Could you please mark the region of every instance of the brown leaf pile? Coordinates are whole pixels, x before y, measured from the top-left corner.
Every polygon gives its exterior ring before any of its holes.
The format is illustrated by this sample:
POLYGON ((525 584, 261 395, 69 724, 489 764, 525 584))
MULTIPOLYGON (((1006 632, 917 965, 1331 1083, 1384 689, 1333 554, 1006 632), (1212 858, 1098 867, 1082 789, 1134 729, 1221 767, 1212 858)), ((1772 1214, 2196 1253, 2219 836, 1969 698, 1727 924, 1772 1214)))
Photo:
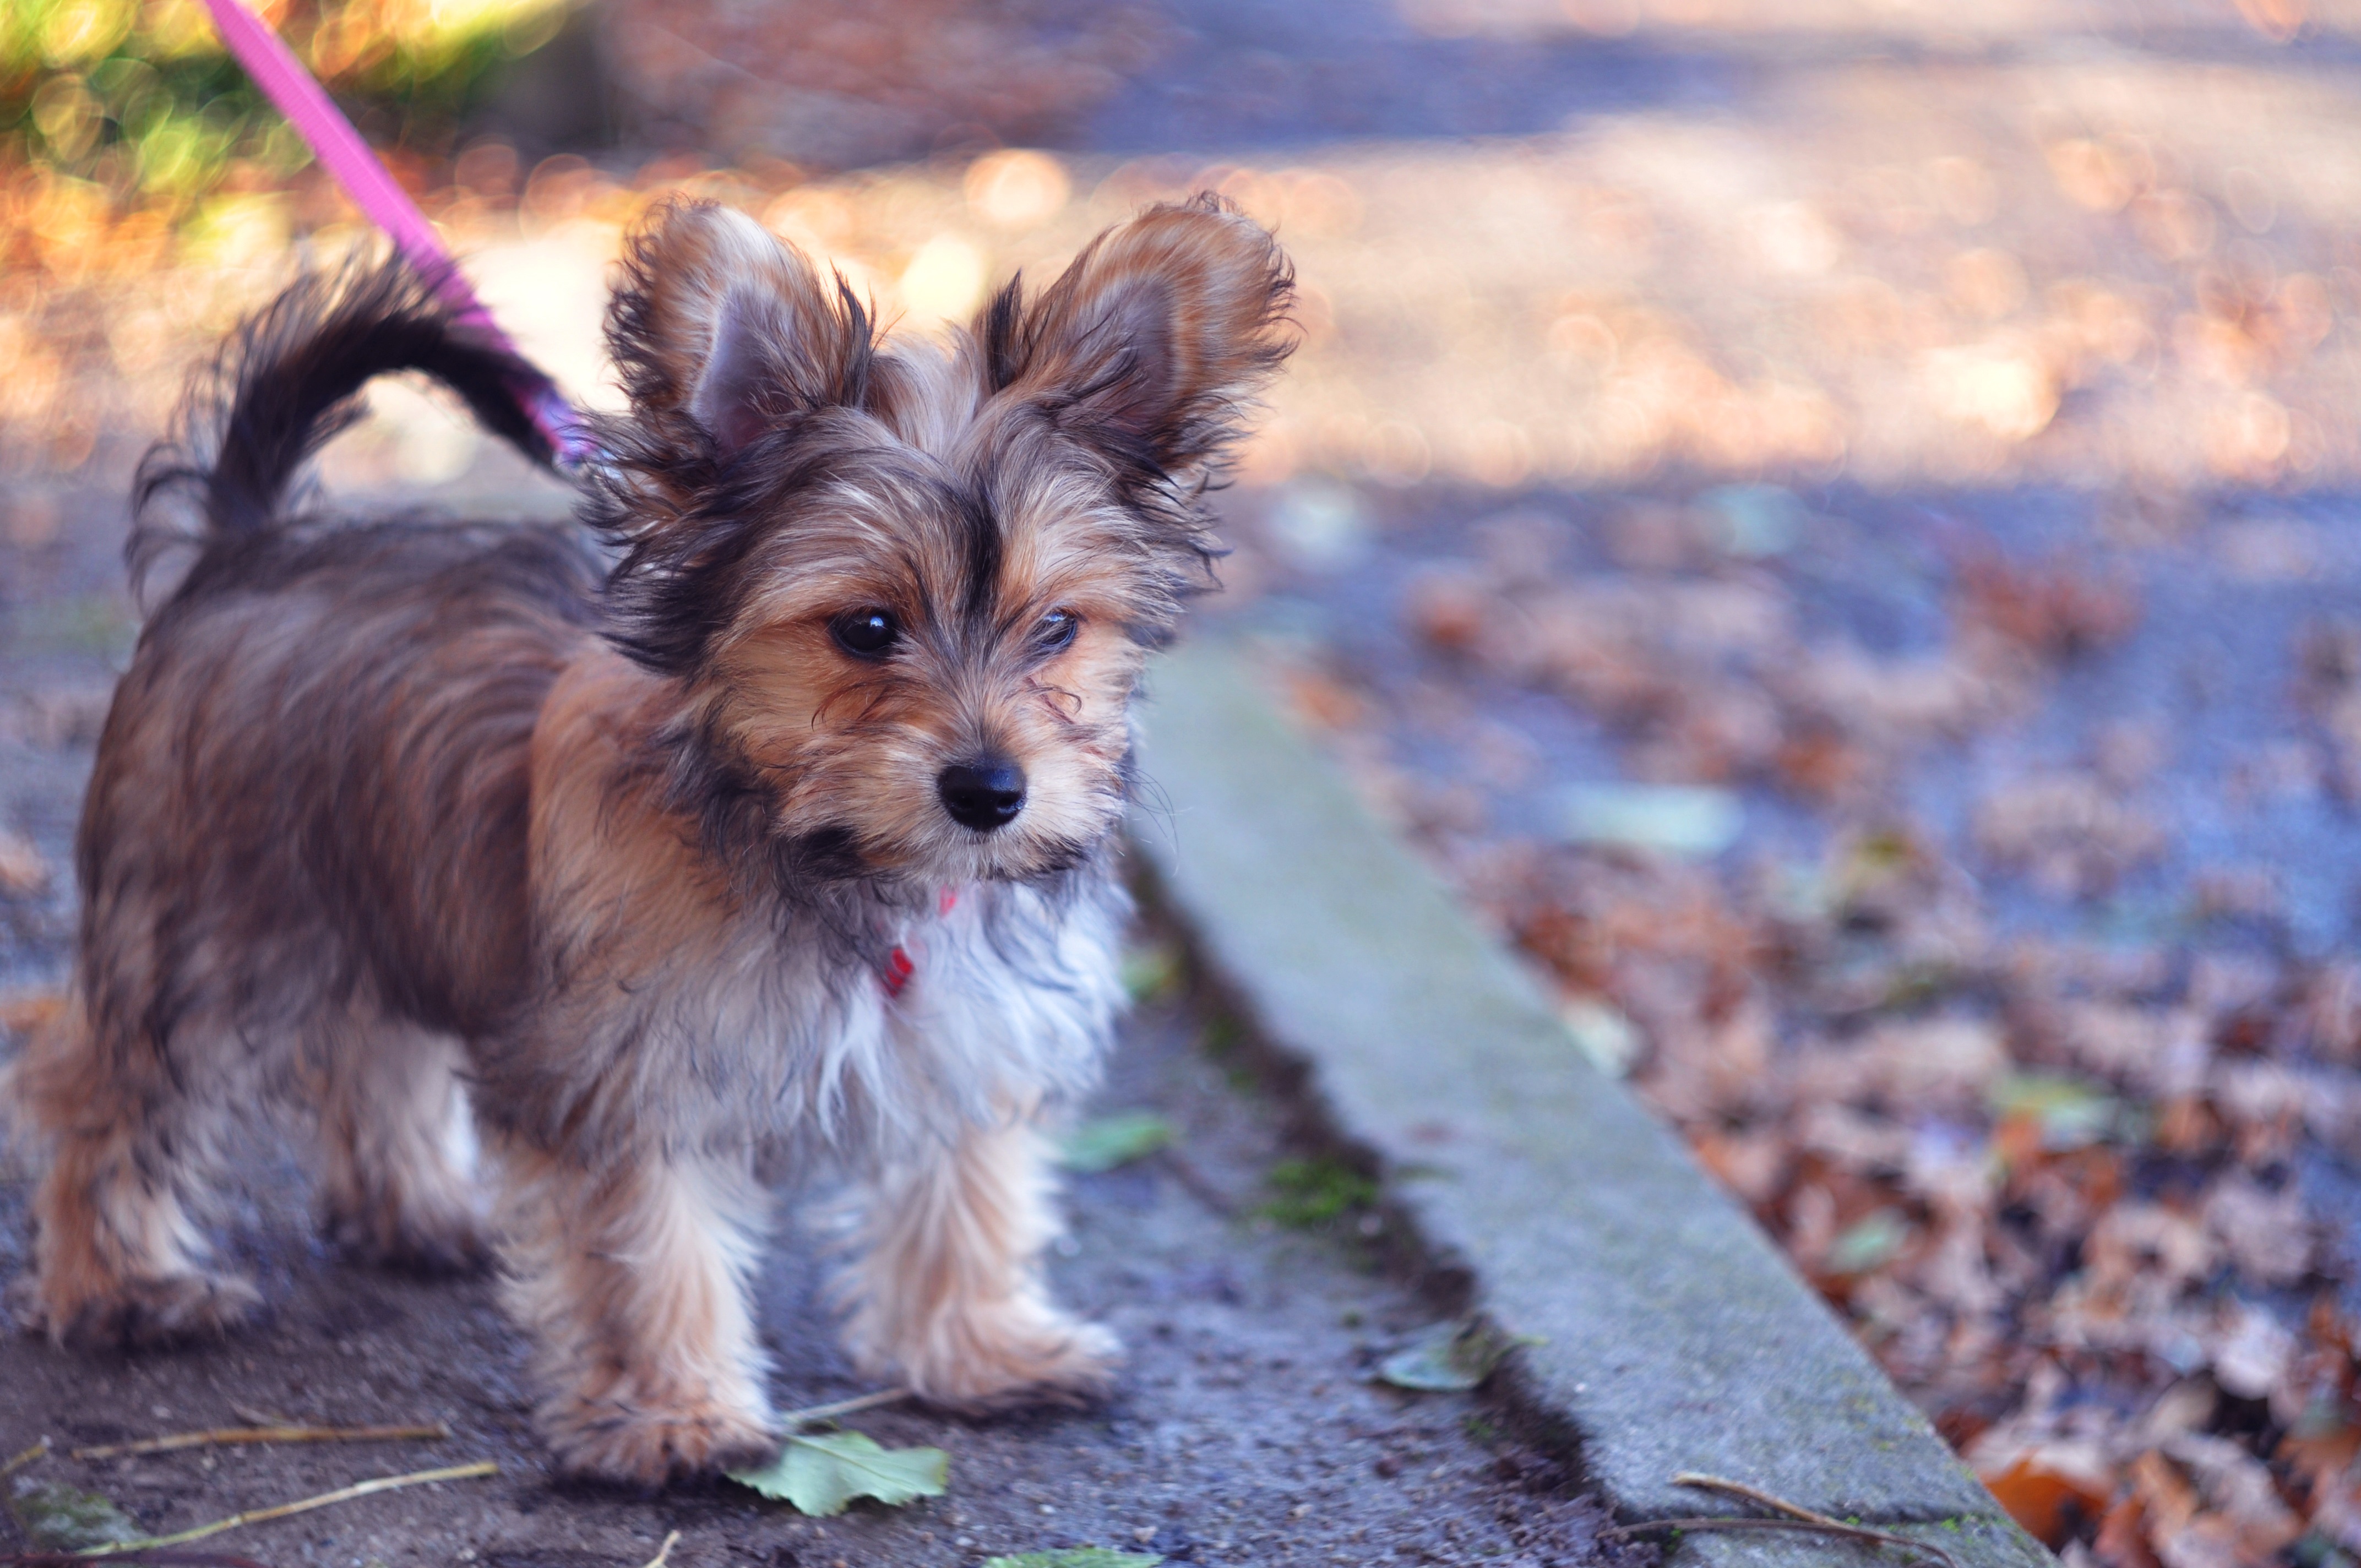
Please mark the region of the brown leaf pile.
MULTIPOLYGON (((2049 563, 2037 572, 1977 557, 1961 565, 1954 607, 1957 631, 1949 648, 1915 659, 1876 660, 1854 643, 1806 627, 1788 586, 1726 550, 1727 521, 1708 511, 1641 504, 1625 509, 1609 526, 1609 549, 1624 570, 1557 578, 1512 519, 1489 530, 1489 559, 1481 564, 1430 567, 1411 587, 1404 613, 1413 634, 1433 648, 1559 695, 1611 722, 1627 740, 1627 767, 1638 778, 1695 782, 1758 781, 1827 805, 1857 806, 1879 799, 1896 766, 1927 748, 2026 707, 2048 662, 2117 641, 2137 621, 2137 605, 2125 587, 2074 563, 2049 563)), ((2033 806, 2030 822, 1999 824, 2003 837, 2026 839, 2027 854, 2059 824, 2059 805, 2033 806)), ((2138 838, 2127 827, 2115 835, 2136 852, 2138 838)))
MULTIPOLYGON (((2361 965, 2301 963, 2251 933, 2272 917, 2269 889, 2229 872, 2203 879, 2173 935, 2105 945, 2013 933, 1986 890, 2015 881, 2068 901, 2103 894, 2158 855, 2169 828, 2130 800, 2159 742, 2138 730, 2111 730, 2088 768, 2021 776, 1983 795, 1957 845, 1895 815, 1894 786, 1911 760, 2040 701, 2059 664, 2122 638, 2139 617, 2136 595, 2080 560, 2015 562, 1964 552, 1950 561, 1947 639, 1928 652, 1882 655, 1811 625, 1787 570, 1710 549, 1713 521, 1692 510, 1643 506, 1607 525, 1613 570, 1552 574, 1548 550, 1502 548, 1499 524, 1478 532, 1483 558, 1416 576, 1402 612, 1438 684, 1502 677, 1564 696, 1623 737, 1631 771, 1655 781, 1763 784, 1820 807, 1834 829, 1818 865, 1725 868, 1613 848, 1487 837, 1481 807, 1411 814, 1476 903, 1559 982, 1578 1036, 1620 1014, 1639 1040, 1629 1074, 2026 1526, 2073 1561, 2128 1568, 2230 1568, 2361 1551, 2361 1409, 2353 1320, 2337 1299, 2345 1263, 2298 1196, 2295 1159, 2306 1140, 2342 1149, 2361 1136, 2361 965)), ((2304 699, 2342 768, 2361 650, 2350 627, 2303 632, 2304 699)), ((1300 707, 1348 732, 1389 707, 1346 687, 1300 707)), ((1379 797, 1429 804, 1446 793, 1397 777, 1379 797)), ((1346 748, 1364 762, 1382 752, 1363 729, 1346 748)))

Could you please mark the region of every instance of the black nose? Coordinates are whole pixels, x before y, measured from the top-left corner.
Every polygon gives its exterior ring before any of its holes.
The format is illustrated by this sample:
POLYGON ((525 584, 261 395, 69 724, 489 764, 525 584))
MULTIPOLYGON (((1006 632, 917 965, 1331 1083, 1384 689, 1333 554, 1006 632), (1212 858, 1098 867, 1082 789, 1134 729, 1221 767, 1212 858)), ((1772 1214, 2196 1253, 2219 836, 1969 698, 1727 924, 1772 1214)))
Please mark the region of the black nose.
POLYGON ((989 757, 946 767, 938 777, 939 793, 948 812, 957 822, 979 831, 990 832, 1014 820, 1024 808, 1026 779, 1022 770, 1002 759, 989 757))

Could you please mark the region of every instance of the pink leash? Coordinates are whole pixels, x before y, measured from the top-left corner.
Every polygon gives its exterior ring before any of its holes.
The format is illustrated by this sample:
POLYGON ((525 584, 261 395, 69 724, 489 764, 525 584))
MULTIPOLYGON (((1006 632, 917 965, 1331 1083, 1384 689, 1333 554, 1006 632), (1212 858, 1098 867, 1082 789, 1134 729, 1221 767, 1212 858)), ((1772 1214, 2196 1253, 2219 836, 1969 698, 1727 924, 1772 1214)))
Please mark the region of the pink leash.
MULTIPOLYGON (((434 229, 285 43, 238 0, 205 0, 223 40, 251 78, 298 132, 363 213, 390 236, 401 254, 413 265, 439 279, 445 297, 460 311, 459 319, 511 354, 516 345, 498 326, 461 275, 434 229)), ((576 467, 595 455, 586 426, 550 378, 536 369, 530 379, 512 389, 527 417, 547 440, 561 467, 576 467)))

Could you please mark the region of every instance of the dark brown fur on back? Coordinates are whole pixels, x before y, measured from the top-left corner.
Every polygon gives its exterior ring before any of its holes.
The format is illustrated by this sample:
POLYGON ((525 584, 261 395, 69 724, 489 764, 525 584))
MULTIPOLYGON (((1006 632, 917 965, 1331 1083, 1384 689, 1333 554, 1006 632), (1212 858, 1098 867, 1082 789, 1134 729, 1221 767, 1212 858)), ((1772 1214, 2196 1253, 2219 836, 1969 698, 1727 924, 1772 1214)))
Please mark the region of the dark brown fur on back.
POLYGON ((525 965, 528 744, 543 698, 595 625, 597 577, 588 553, 570 531, 383 522, 263 533, 228 543, 149 623, 111 711, 78 836, 77 867, 82 888, 83 995, 99 1036, 169 1052, 184 1019, 255 1033, 306 1029, 316 1007, 349 1005, 356 995, 423 1026, 464 1035, 486 1034, 521 1001, 525 965), (126 932, 137 932, 146 961, 94 963, 126 932), (244 955, 236 964, 192 962, 206 948, 244 955))

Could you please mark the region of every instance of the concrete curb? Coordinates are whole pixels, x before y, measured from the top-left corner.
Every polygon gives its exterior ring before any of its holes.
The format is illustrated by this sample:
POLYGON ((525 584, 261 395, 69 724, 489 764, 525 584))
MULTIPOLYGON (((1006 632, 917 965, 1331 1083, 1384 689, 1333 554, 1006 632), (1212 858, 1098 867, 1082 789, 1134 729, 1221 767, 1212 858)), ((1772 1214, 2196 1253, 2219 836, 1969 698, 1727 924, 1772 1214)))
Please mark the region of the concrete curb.
MULTIPOLYGON (((1516 1358, 1517 1394, 1535 1416, 1570 1436, 1586 1475, 1625 1520, 1739 1511, 1669 1479, 1684 1469, 1739 1479, 1827 1514, 1926 1535, 1963 1568, 2034 1568, 2055 1561, 2015 1526, 1736 1206, 1711 1186, 1670 1133, 1582 1058, 1537 984, 1469 920, 1438 880, 1364 811, 1334 768, 1281 717, 1236 649, 1201 641, 1162 660, 1153 673, 1142 763, 1170 810, 1133 828, 1173 915, 1266 1046, 1301 1071, 1310 1110, 1378 1165, 1389 1197, 1434 1265, 1468 1279, 1472 1304, 1509 1332, 1543 1340, 1516 1358)), ((1675 1563, 1839 1563, 1866 1551, 1828 1538, 1694 1534, 1684 1539, 1675 1563)))

